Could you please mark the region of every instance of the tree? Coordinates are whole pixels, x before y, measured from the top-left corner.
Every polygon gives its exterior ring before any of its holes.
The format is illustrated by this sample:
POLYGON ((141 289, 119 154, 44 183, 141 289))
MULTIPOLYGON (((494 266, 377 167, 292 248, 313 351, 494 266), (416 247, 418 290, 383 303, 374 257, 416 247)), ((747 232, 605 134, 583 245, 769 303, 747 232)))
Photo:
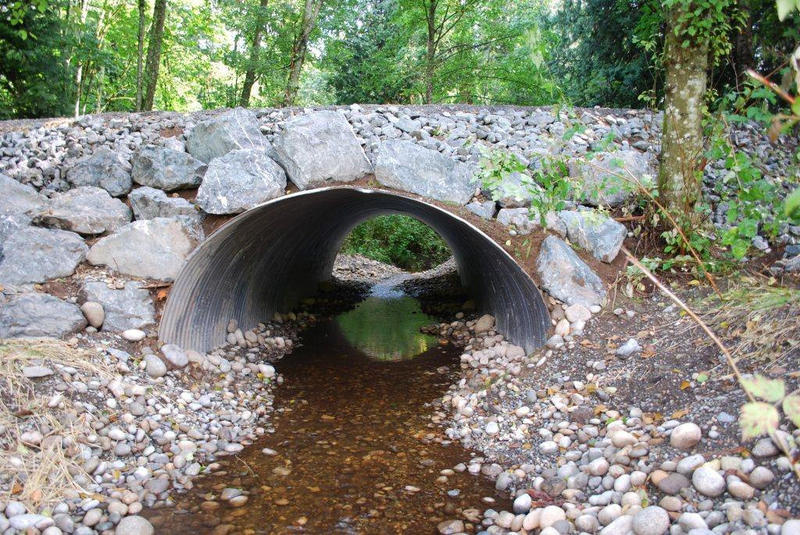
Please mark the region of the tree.
POLYGON ((305 0, 304 7, 301 20, 296 32, 292 47, 290 56, 289 73, 284 96, 284 105, 289 106, 293 105, 299 89, 300 76, 306 57, 308 46, 310 36, 316 26, 318 16, 324 0, 305 0))
POLYGON ((152 110, 158 78, 164 31, 164 23, 166 15, 167 0, 155 0, 152 23, 150 31, 145 71, 146 86, 144 100, 141 108, 146 111, 152 110))
POLYGON ((138 8, 138 21, 137 44, 137 63, 135 109, 137 111, 142 111, 143 64, 145 25, 146 0, 137 0, 138 8))
POLYGON ((662 205, 674 213, 692 214, 701 192, 700 173, 704 142, 702 123, 705 110, 705 98, 709 57, 716 58, 724 56, 730 49, 729 37, 732 24, 733 0, 666 0, 667 24, 663 59, 666 72, 664 115, 662 131, 662 144, 658 177, 658 190, 662 205))
POLYGON ((248 107, 252 88, 256 80, 256 69, 258 65, 261 48, 261 42, 265 19, 265 10, 268 4, 268 0, 260 0, 259 8, 255 17, 255 24, 250 49, 250 55, 244 80, 239 105, 243 107, 248 107))

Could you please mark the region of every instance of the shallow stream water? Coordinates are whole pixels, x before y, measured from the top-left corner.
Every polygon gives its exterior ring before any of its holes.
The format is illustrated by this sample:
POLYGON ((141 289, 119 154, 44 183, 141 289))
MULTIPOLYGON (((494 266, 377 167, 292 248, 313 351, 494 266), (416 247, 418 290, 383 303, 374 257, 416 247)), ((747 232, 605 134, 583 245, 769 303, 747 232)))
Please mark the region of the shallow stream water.
POLYGON ((274 430, 236 456, 219 459, 223 469, 214 474, 197 478, 192 491, 176 496, 176 507, 151 511, 150 518, 159 533, 186 534, 215 533, 376 533, 436 533, 437 522, 463 517, 462 510, 487 508, 486 497, 498 500, 494 507, 509 507, 508 498, 498 496, 490 479, 457 472, 441 472, 469 459, 470 453, 457 444, 443 445, 434 439, 442 436, 441 429, 431 423, 432 402, 446 391, 458 366, 459 349, 419 332, 419 327, 436 321, 422 313, 416 300, 379 288, 355 309, 332 320, 319 323, 302 334, 302 346, 275 365, 286 381, 275 390, 275 411, 269 423, 274 430), (239 488, 250 497, 245 505, 236 508, 219 499, 223 488, 239 488), (263 448, 275 449, 276 455, 264 455, 263 448))

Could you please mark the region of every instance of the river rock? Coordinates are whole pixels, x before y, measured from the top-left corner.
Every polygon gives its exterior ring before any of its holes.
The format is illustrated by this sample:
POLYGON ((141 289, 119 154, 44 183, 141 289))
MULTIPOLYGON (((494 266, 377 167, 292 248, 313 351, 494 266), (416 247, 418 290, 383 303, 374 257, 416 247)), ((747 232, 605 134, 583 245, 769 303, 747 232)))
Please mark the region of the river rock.
POLYGON ((624 149, 612 153, 606 152, 596 153, 589 162, 582 159, 572 160, 569 165, 570 176, 579 181, 580 187, 576 195, 577 199, 587 204, 608 206, 613 207, 618 206, 639 190, 626 171, 628 171, 646 187, 653 184, 654 169, 652 156, 633 149, 624 149))
POLYGON ((286 122, 274 141, 277 160, 285 170, 290 180, 301 190, 330 181, 339 182, 349 182, 360 179, 371 172, 372 168, 351 126, 342 114, 336 111, 319 111, 295 117, 286 122))
POLYGON ((692 473, 692 483, 697 491, 706 496, 713 497, 719 496, 724 492, 726 487, 724 478, 718 472, 712 468, 707 466, 701 466, 692 473))
POLYGON ((195 219, 199 221, 202 217, 200 213, 193 204, 181 197, 169 197, 161 190, 146 186, 134 189, 128 196, 136 220, 153 219, 157 217, 174 217, 181 216, 195 219))
POLYGON ((164 146, 144 145, 134 156, 132 160, 132 180, 139 184, 167 191, 171 191, 196 187, 201 183, 206 167, 204 162, 197 159, 185 152, 178 151, 164 146))
POLYGON ((469 201, 476 188, 471 182, 475 170, 472 165, 461 163, 438 152, 409 141, 401 140, 388 140, 381 143, 376 157, 375 174, 377 180, 385 186, 413 193, 437 200, 464 205, 469 201))
POLYGON ((195 200, 198 206, 208 213, 215 214, 230 214, 239 213, 283 194, 286 187, 286 173, 261 149, 242 149, 233 151, 221 157, 211 160, 195 200))
POLYGON ((599 531, 600 535, 629 535, 632 531, 633 516, 625 515, 619 517, 599 531))
POLYGON ((95 186, 106 190, 111 196, 118 197, 126 194, 131 190, 132 184, 130 164, 123 156, 105 147, 101 147, 92 154, 77 161, 74 166, 67 171, 66 176, 68 182, 74 186, 95 186))
POLYGON ((774 473, 768 468, 761 466, 756 466, 749 475, 749 481, 752 486, 758 489, 764 489, 774 480, 774 473))
POLYGON ((154 528, 148 520, 140 516, 133 515, 122 518, 116 528, 115 535, 154 535, 154 528))
POLYGON ((549 527, 558 521, 566 519, 566 515, 563 509, 557 506, 551 505, 542 509, 539 519, 539 527, 544 528, 549 527))
POLYGON ((122 332, 121 336, 126 340, 133 342, 137 342, 142 340, 146 337, 146 333, 139 329, 129 329, 122 332))
POLYGON ((241 108, 237 108, 201 122, 194 127, 187 137, 186 146, 187 151, 195 158, 203 162, 207 163, 234 150, 245 149, 259 149, 265 151, 270 157, 275 154, 272 146, 266 138, 261 133, 256 115, 252 111, 241 108))
POLYGON ((530 511, 532 503, 532 497, 527 493, 523 493, 516 497, 513 503, 513 512, 516 514, 526 514, 530 511))
POLYGON ((5 303, 0 303, 0 338, 29 337, 60 337, 82 330, 87 324, 86 320, 79 307, 47 294, 35 293, 28 293, 15 296, 5 303))
POLYGON ((585 262, 580 259, 570 246, 557 237, 550 235, 543 241, 539 255, 537 259, 536 270, 542 282, 542 287, 552 296, 570 305, 578 303, 588 307, 602 304, 606 296, 605 286, 602 281, 585 262))
POLYGON ((670 473, 669 475, 660 480, 656 484, 657 488, 666 494, 673 495, 678 494, 682 489, 690 486, 690 481, 684 476, 678 473, 670 473))
POLYGON ((69 276, 74 272, 78 264, 86 257, 88 249, 81 237, 73 232, 35 227, 26 227, 9 234, 0 245, 0 282, 13 285, 44 282, 50 279, 69 276))
POLYGON ((627 233, 625 226, 605 215, 592 210, 574 211, 563 210, 558 215, 566 227, 567 235, 571 242, 588 251, 596 258, 607 263, 612 262, 619 252, 627 233))
POLYGON ((30 211, 35 211, 48 201, 46 198, 38 193, 34 188, 27 184, 23 184, 12 178, 2 173, 0 173, 0 208, 0 216, 4 215, 21 214, 30 211))
POLYGON ((656 506, 648 506, 634 515, 632 525, 633 530, 636 535, 661 535, 669 529, 670 523, 670 519, 667 511, 660 507, 656 506))
POLYGON ((700 428, 696 423, 688 422, 679 425, 673 429, 670 438, 670 444, 676 448, 686 450, 693 448, 698 443, 702 437, 702 433, 700 428))
POLYGON ((166 344, 161 347, 161 352, 169 364, 174 368, 183 368, 187 366, 189 362, 187 354, 178 346, 174 344, 166 344))
POLYGON ((92 265, 106 265, 121 273, 138 277, 165 280, 174 280, 188 255, 195 246, 195 241, 189 228, 181 221, 175 218, 157 218, 150 220, 136 221, 128 224, 109 236, 102 238, 91 247, 87 258, 92 265))
POLYGON ((152 299, 148 290, 141 288, 141 283, 137 281, 127 281, 123 289, 111 289, 105 282, 97 281, 86 281, 83 285, 82 295, 89 301, 93 301, 101 304, 105 312, 105 320, 102 327, 106 331, 121 332, 130 329, 139 329, 155 323, 155 311, 152 299))
POLYGON ((152 378, 156 378, 163 377, 167 372, 167 366, 159 357, 149 352, 148 354, 144 355, 145 369, 148 375, 152 378))
POLYGON ((780 535, 800 535, 800 519, 790 519, 785 521, 781 527, 780 535))
POLYGON ((42 209, 32 214, 34 223, 43 226, 73 231, 82 234, 93 235, 115 230, 131 220, 131 210, 121 201, 112 197, 104 189, 92 186, 83 186, 60 193, 54 194, 49 203, 42 209))
POLYGON ((437 529, 440 535, 454 535, 459 534, 464 532, 465 528, 463 521, 459 520, 448 520, 440 522, 437 526, 437 529))
POLYGON ((102 305, 98 302, 92 301, 88 301, 83 303, 80 308, 90 325, 99 330, 105 319, 105 312, 102 305))

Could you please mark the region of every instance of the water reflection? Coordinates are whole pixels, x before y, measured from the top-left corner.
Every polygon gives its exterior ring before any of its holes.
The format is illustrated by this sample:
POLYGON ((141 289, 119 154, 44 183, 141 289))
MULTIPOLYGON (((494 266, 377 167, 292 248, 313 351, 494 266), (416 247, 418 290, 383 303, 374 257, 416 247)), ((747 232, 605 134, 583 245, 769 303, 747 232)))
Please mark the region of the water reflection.
POLYGON ((423 353, 437 344, 436 337, 421 333, 420 328, 435 322, 435 319, 423 313, 417 300, 401 294, 388 297, 371 296, 359 304, 355 309, 338 316, 335 320, 347 341, 355 348, 372 358, 384 361, 396 361, 408 359, 423 353))

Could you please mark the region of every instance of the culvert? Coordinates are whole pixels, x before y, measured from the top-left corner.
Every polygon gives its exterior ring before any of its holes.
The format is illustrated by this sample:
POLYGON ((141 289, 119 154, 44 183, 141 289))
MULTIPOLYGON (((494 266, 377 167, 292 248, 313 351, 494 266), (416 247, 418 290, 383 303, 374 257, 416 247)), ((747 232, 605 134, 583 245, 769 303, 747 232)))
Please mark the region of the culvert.
POLYGON ((270 317, 277 311, 285 311, 316 291, 318 283, 329 278, 335 258, 344 239, 354 226, 377 215, 394 213, 412 216, 429 225, 448 243, 454 255, 462 282, 470 291, 480 311, 496 316, 498 329, 529 352, 543 344, 550 324, 548 312, 538 288, 514 259, 488 236, 466 221, 434 205, 387 191, 333 187, 311 190, 279 198, 242 213, 217 230, 192 253, 175 281, 166 304, 159 329, 160 340, 204 353, 224 343, 228 321, 234 318, 244 330, 270 317))

